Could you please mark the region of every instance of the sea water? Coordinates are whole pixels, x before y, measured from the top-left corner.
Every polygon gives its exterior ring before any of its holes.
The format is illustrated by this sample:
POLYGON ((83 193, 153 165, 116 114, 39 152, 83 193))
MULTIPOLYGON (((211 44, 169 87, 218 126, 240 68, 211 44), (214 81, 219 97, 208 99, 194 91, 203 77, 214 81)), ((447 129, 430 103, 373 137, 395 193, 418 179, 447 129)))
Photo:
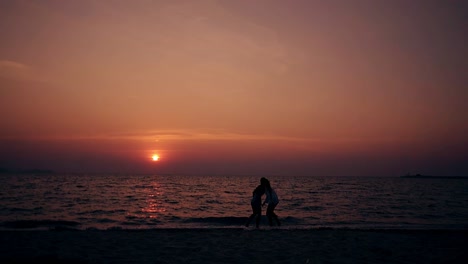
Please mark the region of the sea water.
MULTIPOLYGON (((250 201, 253 189, 259 184, 261 176, 205 176, 171 175, 122 175, 108 174, 94 175, 72 174, 31 175, 23 174, 13 175, 3 174, 0 178, 0 229, 49 229, 64 228, 87 229, 143 229, 166 228, 242 228, 251 212, 250 201)), ((266 176, 278 194, 280 201, 275 211, 282 223, 281 228, 299 229, 328 228, 373 229, 468 229, 468 179, 419 179, 390 177, 346 177, 266 176)), ((261 228, 270 228, 266 219, 262 216, 261 228)))

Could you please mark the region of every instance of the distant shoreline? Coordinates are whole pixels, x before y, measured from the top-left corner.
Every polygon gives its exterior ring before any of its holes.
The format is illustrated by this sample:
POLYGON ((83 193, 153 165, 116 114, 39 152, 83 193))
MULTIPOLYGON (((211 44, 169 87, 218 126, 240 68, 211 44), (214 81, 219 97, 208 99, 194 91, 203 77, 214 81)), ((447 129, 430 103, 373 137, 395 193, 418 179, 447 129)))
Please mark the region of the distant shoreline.
POLYGON ((27 169, 23 170, 13 169, 0 168, 0 174, 55 174, 56 172, 52 170, 48 169, 27 169))
POLYGON ((468 179, 468 176, 436 176, 422 175, 419 174, 415 175, 405 175, 400 177, 403 178, 415 178, 432 179, 468 179))

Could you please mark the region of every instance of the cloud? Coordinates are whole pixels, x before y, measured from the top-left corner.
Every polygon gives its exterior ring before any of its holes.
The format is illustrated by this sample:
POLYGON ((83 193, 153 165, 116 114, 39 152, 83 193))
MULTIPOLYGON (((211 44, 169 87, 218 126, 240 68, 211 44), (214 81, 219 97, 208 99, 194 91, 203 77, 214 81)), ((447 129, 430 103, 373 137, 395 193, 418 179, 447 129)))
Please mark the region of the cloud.
POLYGON ((32 76, 30 67, 24 64, 18 62, 7 60, 0 60, 0 77, 2 77, 12 79, 18 79, 22 80, 27 79, 31 79, 32 76))
MULTIPOLYGON (((235 131, 227 131, 220 129, 162 129, 158 130, 139 130, 92 134, 85 134, 49 135, 42 135, 27 137, 32 140, 56 140, 60 141, 89 140, 108 140, 144 142, 163 142, 212 141, 225 142, 229 141, 234 142, 260 141, 267 142, 285 142, 306 144, 342 144, 346 145, 353 144, 360 144, 365 142, 378 144, 376 143, 392 144, 398 142, 407 142, 407 139, 388 138, 384 137, 376 138, 348 137, 309 137, 285 135, 269 133, 246 133, 235 131)), ((19 139, 13 135, 8 137, 3 137, 3 139, 19 139)))
POLYGON ((8 68, 17 69, 25 69, 29 67, 27 65, 18 62, 6 60, 1 60, 0 63, 0 69, 8 68))
POLYGON ((209 140, 218 141, 231 141, 266 140, 271 140, 275 141, 282 140, 305 140, 301 139, 270 134, 256 134, 248 133, 228 132, 223 130, 215 129, 196 130, 190 129, 188 130, 156 130, 125 133, 118 133, 102 136, 106 138, 121 139, 129 139, 147 141, 181 141, 194 140, 211 141, 209 140))
MULTIPOLYGON (((164 129, 162 130, 152 130, 106 133, 95 134, 67 135, 60 136, 56 135, 50 136, 42 136, 32 137, 32 139, 41 140, 131 140, 147 142, 154 141, 186 141, 191 140, 200 141, 247 141, 251 140, 262 141, 314 141, 319 139, 313 139, 292 137, 270 134, 259 134, 235 132, 230 132, 218 129, 206 129, 202 130, 192 129, 164 129)), ((11 139, 16 137, 7 137, 11 139)))
POLYGON ((20 62, 9 60, 0 60, 0 78, 8 79, 13 80, 20 81, 37 82, 46 83, 52 80, 48 74, 47 75, 45 71, 32 67, 31 66, 20 62))
POLYGON ((0 60, 0 72, 13 71, 23 71, 28 69, 29 67, 26 65, 18 62, 7 60, 0 60))
POLYGON ((283 73, 289 66, 290 54, 274 30, 256 23, 214 1, 186 2, 163 7, 158 17, 161 26, 160 31, 166 33, 159 37, 163 38, 166 45, 165 49, 171 59, 175 56, 182 56, 185 62, 189 60, 196 64, 207 64, 217 68, 224 67, 227 72, 235 71, 250 75, 269 75, 273 73, 283 73))
POLYGON ((357 144, 361 142, 394 142, 396 139, 388 138, 379 138, 375 139, 363 138, 334 138, 312 137, 305 137, 284 135, 269 133, 246 133, 235 131, 227 131, 220 129, 163 129, 159 130, 151 130, 107 133, 91 135, 66 136, 61 139, 68 140, 85 140, 89 139, 104 140, 126 140, 146 142, 152 142, 156 141, 160 142, 191 141, 256 141, 309 143, 336 144, 357 144))

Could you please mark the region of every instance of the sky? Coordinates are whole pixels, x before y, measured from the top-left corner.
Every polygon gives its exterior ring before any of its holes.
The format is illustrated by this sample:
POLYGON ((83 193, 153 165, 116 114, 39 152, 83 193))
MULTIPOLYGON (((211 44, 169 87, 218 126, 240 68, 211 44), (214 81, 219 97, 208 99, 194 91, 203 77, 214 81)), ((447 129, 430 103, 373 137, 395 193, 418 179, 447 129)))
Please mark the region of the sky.
POLYGON ((294 175, 330 176, 398 176, 409 173, 468 176, 468 3, 462 0, 440 1, 366 0, 280 1, 274 0, 120 1, 5 0, 0 3, 0 169, 49 169, 61 172, 104 173, 294 175), (159 155, 159 161, 151 160, 153 155, 159 155))

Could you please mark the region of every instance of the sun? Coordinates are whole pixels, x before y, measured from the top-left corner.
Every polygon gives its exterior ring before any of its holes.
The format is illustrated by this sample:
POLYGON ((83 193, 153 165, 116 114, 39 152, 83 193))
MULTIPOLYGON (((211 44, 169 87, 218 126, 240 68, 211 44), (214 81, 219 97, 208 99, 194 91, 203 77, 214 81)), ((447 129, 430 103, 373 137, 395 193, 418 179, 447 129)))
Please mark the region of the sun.
POLYGON ((152 160, 154 161, 158 161, 160 159, 159 155, 155 154, 153 155, 152 156, 152 160))

